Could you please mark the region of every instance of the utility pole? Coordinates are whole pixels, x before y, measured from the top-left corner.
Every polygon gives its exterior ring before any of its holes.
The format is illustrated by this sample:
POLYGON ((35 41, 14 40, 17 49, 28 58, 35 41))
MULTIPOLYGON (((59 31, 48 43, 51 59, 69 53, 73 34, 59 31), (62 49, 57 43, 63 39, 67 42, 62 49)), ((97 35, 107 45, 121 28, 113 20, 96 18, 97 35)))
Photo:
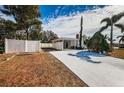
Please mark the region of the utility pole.
POLYGON ((113 49, 113 26, 112 17, 111 19, 111 27, 110 40, 110 48, 111 48, 110 50, 112 53, 113 49))
POLYGON ((83 25, 83 16, 81 16, 81 20, 80 27, 80 32, 79 43, 79 47, 82 48, 82 37, 83 25))

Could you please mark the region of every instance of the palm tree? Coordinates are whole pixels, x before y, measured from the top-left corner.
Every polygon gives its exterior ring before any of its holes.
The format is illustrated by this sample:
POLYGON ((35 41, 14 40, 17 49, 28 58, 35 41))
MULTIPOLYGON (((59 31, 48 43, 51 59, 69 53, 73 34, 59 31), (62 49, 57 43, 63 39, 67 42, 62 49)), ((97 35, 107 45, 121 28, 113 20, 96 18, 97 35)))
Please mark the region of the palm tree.
POLYGON ((112 52, 113 46, 112 48, 113 44, 113 26, 115 26, 115 23, 121 19, 124 15, 124 12, 123 12, 121 13, 120 13, 116 15, 113 15, 110 19, 109 17, 105 18, 101 21, 101 23, 106 22, 106 25, 101 28, 100 30, 101 32, 106 29, 110 26, 111 27, 110 36, 110 48, 112 52))

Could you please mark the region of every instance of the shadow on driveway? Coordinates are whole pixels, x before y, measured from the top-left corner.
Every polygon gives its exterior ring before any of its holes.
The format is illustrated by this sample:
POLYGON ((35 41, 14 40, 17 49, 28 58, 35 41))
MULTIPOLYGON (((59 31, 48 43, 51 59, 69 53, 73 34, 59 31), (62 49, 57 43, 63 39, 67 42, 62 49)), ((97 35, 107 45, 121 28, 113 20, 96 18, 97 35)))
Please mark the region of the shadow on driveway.
POLYGON ((95 52, 91 51, 79 51, 81 52, 77 52, 76 54, 70 54, 70 53, 67 55, 74 56, 75 56, 87 61, 87 62, 94 63, 98 64, 102 62, 100 61, 93 61, 90 56, 100 57, 104 57, 106 55, 95 52))

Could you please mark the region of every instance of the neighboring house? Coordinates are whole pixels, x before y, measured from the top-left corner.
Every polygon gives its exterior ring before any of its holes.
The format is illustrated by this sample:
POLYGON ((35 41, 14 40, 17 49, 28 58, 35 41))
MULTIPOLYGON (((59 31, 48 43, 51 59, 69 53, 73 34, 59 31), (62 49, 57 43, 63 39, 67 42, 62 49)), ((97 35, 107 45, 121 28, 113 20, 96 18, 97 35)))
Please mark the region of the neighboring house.
POLYGON ((71 49, 76 49, 76 46, 77 48, 79 44, 79 40, 74 38, 70 38, 65 37, 57 39, 56 39, 52 41, 53 47, 54 48, 58 50, 71 49))
POLYGON ((122 42, 118 43, 113 43, 113 47, 118 49, 119 48, 124 48, 124 43, 122 42))
POLYGON ((122 39, 119 44, 119 48, 124 48, 124 41, 122 39))
POLYGON ((119 48, 124 48, 124 44, 119 44, 119 48))

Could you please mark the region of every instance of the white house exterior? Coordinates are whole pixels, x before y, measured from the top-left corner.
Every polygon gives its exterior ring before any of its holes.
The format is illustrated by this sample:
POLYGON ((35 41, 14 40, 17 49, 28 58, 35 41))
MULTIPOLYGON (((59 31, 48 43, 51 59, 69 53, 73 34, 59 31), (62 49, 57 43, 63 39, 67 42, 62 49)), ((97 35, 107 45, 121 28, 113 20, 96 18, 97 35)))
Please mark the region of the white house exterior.
POLYGON ((53 48, 57 49, 58 50, 70 49, 78 47, 79 43, 79 40, 74 38, 70 38, 64 37, 65 38, 61 38, 53 40, 52 45, 53 43, 53 48))

